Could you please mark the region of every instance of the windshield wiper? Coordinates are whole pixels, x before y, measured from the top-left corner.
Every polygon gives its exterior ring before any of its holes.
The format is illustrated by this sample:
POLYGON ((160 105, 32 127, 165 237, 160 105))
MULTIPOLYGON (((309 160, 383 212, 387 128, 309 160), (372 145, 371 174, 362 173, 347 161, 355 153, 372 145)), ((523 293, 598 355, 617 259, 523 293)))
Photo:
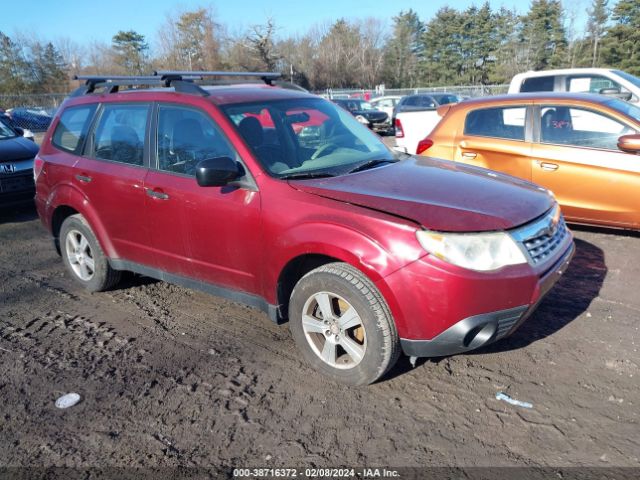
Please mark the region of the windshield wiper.
POLYGON ((322 178, 326 178, 336 176, 332 174, 324 172, 322 173, 317 172, 313 173, 314 172, 299 172, 295 173, 287 174, 277 178, 286 180, 297 179, 305 179, 322 178))
POLYGON ((380 159, 376 159, 374 160, 370 160, 360 164, 345 173, 349 174, 354 173, 372 168, 378 165, 385 163, 394 163, 398 160, 380 159))

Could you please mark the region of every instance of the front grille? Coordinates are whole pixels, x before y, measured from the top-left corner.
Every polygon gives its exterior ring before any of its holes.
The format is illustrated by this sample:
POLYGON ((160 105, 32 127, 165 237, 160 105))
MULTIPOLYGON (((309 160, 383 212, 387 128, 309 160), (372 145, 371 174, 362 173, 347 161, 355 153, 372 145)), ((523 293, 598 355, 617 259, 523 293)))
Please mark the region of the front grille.
POLYGON ((519 228, 511 232, 513 238, 523 246, 529 256, 531 264, 536 265, 542 263, 555 256, 557 250, 565 244, 567 239, 570 235, 569 231, 558 207, 557 206, 543 217, 519 228))
POLYGON ((535 265, 549 258, 562 243, 568 233, 564 219, 561 215, 555 228, 550 221, 549 229, 538 235, 527 239, 523 243, 535 265))

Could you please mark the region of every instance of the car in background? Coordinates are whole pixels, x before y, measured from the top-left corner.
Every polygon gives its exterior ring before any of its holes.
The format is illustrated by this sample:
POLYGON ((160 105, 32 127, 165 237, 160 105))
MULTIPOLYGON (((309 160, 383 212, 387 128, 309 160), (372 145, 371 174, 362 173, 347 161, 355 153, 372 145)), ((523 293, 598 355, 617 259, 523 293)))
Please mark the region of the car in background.
POLYGON ((4 207, 32 201, 35 193, 33 170, 34 159, 38 151, 38 146, 33 142, 23 137, 21 131, 11 126, 4 117, 0 116, 0 206, 4 207))
POLYGON ((600 95, 578 94, 531 93, 472 99, 450 106, 439 123, 427 137, 421 141, 418 149, 423 155, 452 160, 510 174, 541 185, 554 193, 567 219, 578 223, 640 230, 640 107, 615 98, 600 95))
POLYGON ((388 116, 387 122, 391 128, 392 122, 393 112, 396 105, 403 96, 397 95, 391 95, 389 96, 385 96, 374 98, 369 101, 373 108, 385 112, 388 116))
POLYGON ((395 120, 398 113, 408 111, 416 111, 435 110, 439 103, 429 94, 413 94, 401 97, 394 108, 392 116, 392 122, 395 126, 395 120))
POLYGON ((47 130, 52 120, 54 112, 53 109, 47 109, 40 107, 19 107, 15 108, 9 109, 6 112, 15 126, 35 132, 43 132, 47 130))
POLYGON ((362 124, 377 132, 385 132, 389 129, 387 121, 389 116, 384 112, 376 109, 368 102, 360 99, 333 99, 332 101, 346 110, 350 113, 362 124))
POLYGON ((604 68, 571 68, 564 69, 541 71, 531 71, 515 75, 510 83, 508 93, 555 92, 588 93, 593 93, 611 96, 633 103, 640 103, 640 78, 620 70, 604 68))
POLYGON ((433 92, 428 95, 435 99, 438 105, 443 105, 455 103, 458 103, 464 99, 461 96, 456 94, 443 92, 441 93, 433 92))

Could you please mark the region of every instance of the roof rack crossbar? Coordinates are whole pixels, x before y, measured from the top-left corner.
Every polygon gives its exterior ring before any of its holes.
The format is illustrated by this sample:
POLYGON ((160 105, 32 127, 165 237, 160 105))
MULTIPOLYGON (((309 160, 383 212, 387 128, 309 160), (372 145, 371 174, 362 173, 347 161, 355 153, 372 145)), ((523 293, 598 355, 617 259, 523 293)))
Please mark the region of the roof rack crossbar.
POLYGON ((264 83, 268 85, 272 85, 272 81, 281 78, 282 74, 278 72, 249 72, 227 71, 181 71, 159 70, 154 72, 154 74, 162 77, 169 76, 181 76, 182 78, 195 79, 201 79, 204 77, 257 77, 263 80, 264 83))

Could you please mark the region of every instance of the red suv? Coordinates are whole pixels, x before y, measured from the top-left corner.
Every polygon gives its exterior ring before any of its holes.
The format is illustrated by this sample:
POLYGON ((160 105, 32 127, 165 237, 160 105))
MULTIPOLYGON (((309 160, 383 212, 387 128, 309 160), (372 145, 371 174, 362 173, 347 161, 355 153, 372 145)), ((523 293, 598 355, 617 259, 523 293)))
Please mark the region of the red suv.
POLYGON ((266 84, 200 86, 193 72, 158 72, 156 77, 91 78, 59 108, 35 161, 37 207, 42 222, 49 229, 72 277, 92 292, 114 287, 124 269, 222 296, 262 309, 276 322, 288 320, 293 338, 309 363, 329 376, 352 385, 374 382, 394 364, 401 350, 409 356, 441 356, 467 351, 508 336, 525 320, 563 272, 575 249, 555 199, 548 191, 521 180, 480 168, 393 152, 346 111, 315 95, 271 85, 274 75, 262 74, 266 84), (161 86, 123 90, 122 85, 161 86))

